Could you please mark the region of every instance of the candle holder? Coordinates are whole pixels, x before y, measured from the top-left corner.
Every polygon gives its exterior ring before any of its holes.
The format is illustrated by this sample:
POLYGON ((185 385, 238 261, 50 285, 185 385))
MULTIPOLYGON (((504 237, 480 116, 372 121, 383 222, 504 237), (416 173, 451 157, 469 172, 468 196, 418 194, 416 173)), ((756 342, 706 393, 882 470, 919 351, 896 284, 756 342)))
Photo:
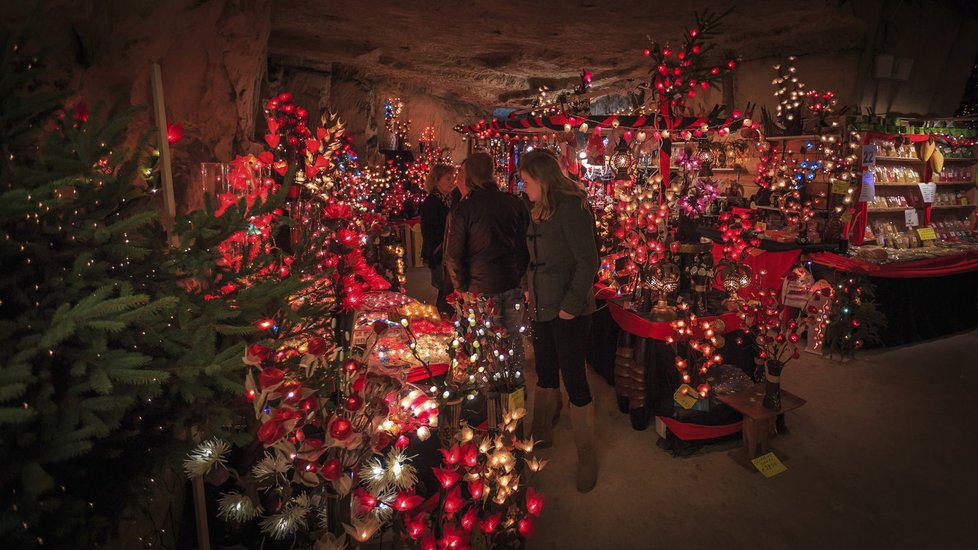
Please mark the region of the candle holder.
POLYGON ((652 309, 649 316, 652 321, 659 322, 665 322, 675 320, 677 316, 675 309, 667 303, 668 295, 675 291, 679 288, 680 270, 676 264, 669 262, 663 262, 654 267, 648 278, 649 289, 658 294, 658 302, 652 309))
POLYGON ((729 311, 737 311, 743 300, 738 293, 740 290, 749 286, 751 279, 751 268, 745 264, 724 259, 717 268, 717 274, 723 287, 729 294, 728 298, 724 302, 725 308, 729 311))

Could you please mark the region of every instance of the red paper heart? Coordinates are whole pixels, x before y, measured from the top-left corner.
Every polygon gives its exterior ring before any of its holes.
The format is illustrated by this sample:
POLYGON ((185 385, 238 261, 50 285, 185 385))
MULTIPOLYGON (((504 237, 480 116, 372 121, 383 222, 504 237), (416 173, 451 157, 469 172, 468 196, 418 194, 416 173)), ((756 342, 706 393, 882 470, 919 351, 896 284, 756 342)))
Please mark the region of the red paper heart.
POLYGON ((273 148, 277 148, 280 142, 281 136, 277 134, 265 134, 265 140, 268 145, 273 148))
POLYGON ((267 123, 270 133, 276 134, 279 128, 279 124, 277 120, 272 117, 267 117, 267 123))
POLYGON ((305 168, 306 179, 309 180, 313 179, 318 173, 319 169, 314 166, 308 166, 308 164, 305 168))
POLYGON ((326 158, 321 155, 317 156, 317 157, 314 165, 318 168, 328 168, 330 164, 326 158))
POLYGON ((328 135, 328 131, 324 128, 320 127, 316 129, 316 134, 319 141, 324 141, 328 135))
POLYGON ((284 176, 288 169, 288 165, 286 161, 276 161, 273 165, 274 169, 279 175, 284 176))
POLYGON ((310 139, 305 141, 306 146, 307 148, 307 152, 317 152, 320 150, 321 144, 319 140, 310 139))

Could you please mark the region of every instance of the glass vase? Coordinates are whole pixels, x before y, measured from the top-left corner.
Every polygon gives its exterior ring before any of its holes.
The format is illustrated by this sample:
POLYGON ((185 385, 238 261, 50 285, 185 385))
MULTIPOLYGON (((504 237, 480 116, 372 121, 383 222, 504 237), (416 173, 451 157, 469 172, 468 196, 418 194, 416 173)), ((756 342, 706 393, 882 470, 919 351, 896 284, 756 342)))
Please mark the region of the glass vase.
POLYGON ((784 367, 783 363, 779 361, 769 360, 765 366, 765 392, 763 400, 763 405, 766 409, 777 411, 781 409, 782 401, 781 397, 780 378, 781 373, 784 367))

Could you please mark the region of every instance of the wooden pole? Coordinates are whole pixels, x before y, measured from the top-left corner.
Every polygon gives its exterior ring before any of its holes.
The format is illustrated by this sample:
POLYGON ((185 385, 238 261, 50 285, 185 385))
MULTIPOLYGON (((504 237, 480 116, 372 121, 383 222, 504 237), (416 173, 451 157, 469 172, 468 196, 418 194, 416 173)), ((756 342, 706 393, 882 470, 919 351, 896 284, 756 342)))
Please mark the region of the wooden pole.
POLYGON ((163 225, 167 233, 170 244, 176 247, 177 241, 172 232, 176 213, 175 200, 173 185, 171 160, 169 148, 167 125, 161 70, 159 63, 152 63, 150 72, 153 107, 159 138, 160 164, 161 182, 163 195, 164 209, 163 225))
MULTIPOLYGON (((177 237, 172 233, 176 215, 175 198, 173 185, 171 161, 168 138, 167 122, 162 81, 161 66, 157 63, 152 63, 150 69, 150 75, 154 117, 156 121, 159 141, 161 182, 164 206, 163 225, 167 233, 169 243, 173 246, 178 245, 177 237)), ((202 476, 197 476, 192 479, 192 488, 199 550, 211 550, 208 524, 204 485, 202 476)), ((196 429, 192 428, 192 437, 196 443, 199 439, 196 429)))

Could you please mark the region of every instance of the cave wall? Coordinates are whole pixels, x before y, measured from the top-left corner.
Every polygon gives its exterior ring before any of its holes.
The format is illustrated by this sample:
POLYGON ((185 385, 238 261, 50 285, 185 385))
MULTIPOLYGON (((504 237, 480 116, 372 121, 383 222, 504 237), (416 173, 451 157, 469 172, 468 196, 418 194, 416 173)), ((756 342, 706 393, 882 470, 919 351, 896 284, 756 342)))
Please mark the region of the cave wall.
POLYGON ((330 112, 338 114, 353 141, 353 146, 361 157, 376 163, 383 160, 378 151, 389 147, 388 133, 385 126, 384 106, 387 98, 399 97, 404 104, 403 115, 412 121, 408 140, 414 151, 418 151, 417 143, 423 130, 429 126, 434 126, 437 144, 451 151, 453 160, 460 161, 466 157, 467 145, 453 128, 456 124, 471 121, 482 116, 482 108, 438 97, 434 91, 407 84, 369 77, 352 68, 338 64, 317 70, 284 66, 273 63, 265 96, 288 91, 292 93, 297 103, 313 112, 330 112))
POLYGON ((253 148, 253 130, 258 110, 260 86, 266 66, 271 4, 268 0, 166 0, 107 0, 98 2, 50 1, 34 12, 30 2, 11 7, 7 15, 20 24, 35 22, 27 46, 38 52, 47 68, 67 82, 68 106, 81 100, 92 108, 100 104, 121 109, 137 108, 127 142, 131 147, 146 130, 155 127, 151 109, 152 101, 149 79, 150 64, 157 61, 161 65, 168 122, 183 124, 183 139, 171 148, 177 204, 180 210, 199 204, 200 192, 191 188, 192 174, 200 162, 229 161, 236 154, 253 148))

